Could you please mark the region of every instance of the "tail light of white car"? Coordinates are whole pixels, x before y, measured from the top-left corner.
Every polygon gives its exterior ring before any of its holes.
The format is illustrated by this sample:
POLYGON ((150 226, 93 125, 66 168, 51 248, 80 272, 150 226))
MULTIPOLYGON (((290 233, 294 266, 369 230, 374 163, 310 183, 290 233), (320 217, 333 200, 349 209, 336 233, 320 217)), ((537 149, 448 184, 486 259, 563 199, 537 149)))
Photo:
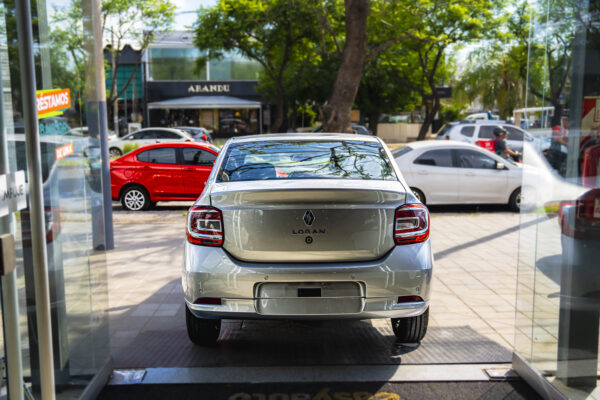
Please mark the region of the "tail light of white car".
POLYGON ((193 206, 188 213, 187 238, 190 243, 206 246, 222 246, 223 242, 223 232, 222 215, 221 211, 213 207, 201 206, 193 206))
POLYGON ((558 214, 562 233, 567 236, 580 239, 598 239, 600 236, 600 189, 594 189, 585 193, 575 201, 562 202, 559 207, 558 214))
POLYGON ((400 245, 418 243, 426 241, 429 236, 429 213, 427 207, 422 204, 415 203, 413 204, 406 204, 396 209, 394 225, 394 240, 396 245, 400 245))

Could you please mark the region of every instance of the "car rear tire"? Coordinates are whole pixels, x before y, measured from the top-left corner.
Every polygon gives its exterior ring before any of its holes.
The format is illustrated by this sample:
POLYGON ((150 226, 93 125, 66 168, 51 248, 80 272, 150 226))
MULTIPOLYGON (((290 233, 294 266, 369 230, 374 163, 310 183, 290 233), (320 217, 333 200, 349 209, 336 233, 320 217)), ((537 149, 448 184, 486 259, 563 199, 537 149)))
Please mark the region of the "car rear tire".
POLYGON ((410 188, 413 192, 413 193, 421 203, 425 205, 426 199, 424 194, 423 193, 423 192, 416 188, 410 188))
POLYGON ((110 158, 122 157, 122 152, 119 148, 113 147, 109 149, 109 154, 110 158))
POLYGON ((147 191, 141 186, 131 186, 124 190, 121 197, 121 202, 124 208, 130 211, 143 211, 147 210, 151 206, 150 197, 147 191))
POLYGON ((190 339, 194 344, 202 346, 208 346, 213 345, 216 343, 220 333, 221 325, 221 319, 203 319, 195 317, 186 305, 186 323, 188 335, 190 339))
POLYGON ((521 188, 517 188, 511 195, 509 201, 509 207, 512 211, 519 212, 521 209, 521 188))
POLYGON ((428 323, 429 308, 428 307, 424 313, 416 317, 396 318, 391 318, 392 328, 397 340, 398 341, 404 343, 419 343, 425 336, 427 331, 428 323))

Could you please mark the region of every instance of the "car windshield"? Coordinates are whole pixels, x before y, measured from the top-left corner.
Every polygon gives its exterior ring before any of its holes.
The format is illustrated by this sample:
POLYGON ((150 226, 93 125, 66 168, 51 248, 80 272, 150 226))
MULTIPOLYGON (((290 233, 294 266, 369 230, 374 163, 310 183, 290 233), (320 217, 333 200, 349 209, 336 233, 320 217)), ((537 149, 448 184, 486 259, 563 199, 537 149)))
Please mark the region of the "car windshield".
POLYGON ((386 153, 383 148, 378 142, 354 140, 338 141, 267 141, 232 143, 227 150, 220 172, 217 178, 218 182, 282 179, 349 179, 372 180, 397 180, 396 176, 386 153))

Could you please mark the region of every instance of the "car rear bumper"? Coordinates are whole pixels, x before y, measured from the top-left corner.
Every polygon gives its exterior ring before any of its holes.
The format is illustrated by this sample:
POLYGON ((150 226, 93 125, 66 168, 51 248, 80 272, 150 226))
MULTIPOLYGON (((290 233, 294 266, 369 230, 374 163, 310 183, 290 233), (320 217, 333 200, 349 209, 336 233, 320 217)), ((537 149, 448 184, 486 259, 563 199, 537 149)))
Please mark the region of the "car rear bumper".
POLYGON ((199 246, 186 242, 184 268, 182 281, 186 303, 191 312, 199 318, 247 319, 338 319, 397 318, 421 315, 428 308, 433 262, 429 240, 423 243, 394 247, 387 255, 375 261, 350 263, 273 264, 248 263, 232 258, 223 248, 199 246), (402 296, 419 296, 423 301, 397 302, 402 296), (300 297, 300 290, 317 290, 318 296, 300 297), (201 304, 204 299, 218 300, 220 304, 201 304))

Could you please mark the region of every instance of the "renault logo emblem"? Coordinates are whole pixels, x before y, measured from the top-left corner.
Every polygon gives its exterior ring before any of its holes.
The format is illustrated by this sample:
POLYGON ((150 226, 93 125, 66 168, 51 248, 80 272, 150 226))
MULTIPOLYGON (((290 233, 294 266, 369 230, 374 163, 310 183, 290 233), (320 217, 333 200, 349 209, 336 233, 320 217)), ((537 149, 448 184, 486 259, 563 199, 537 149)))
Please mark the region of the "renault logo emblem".
POLYGON ((303 220, 305 222, 306 226, 311 226, 313 223, 315 219, 313 212, 310 210, 309 210, 304 213, 303 220))

